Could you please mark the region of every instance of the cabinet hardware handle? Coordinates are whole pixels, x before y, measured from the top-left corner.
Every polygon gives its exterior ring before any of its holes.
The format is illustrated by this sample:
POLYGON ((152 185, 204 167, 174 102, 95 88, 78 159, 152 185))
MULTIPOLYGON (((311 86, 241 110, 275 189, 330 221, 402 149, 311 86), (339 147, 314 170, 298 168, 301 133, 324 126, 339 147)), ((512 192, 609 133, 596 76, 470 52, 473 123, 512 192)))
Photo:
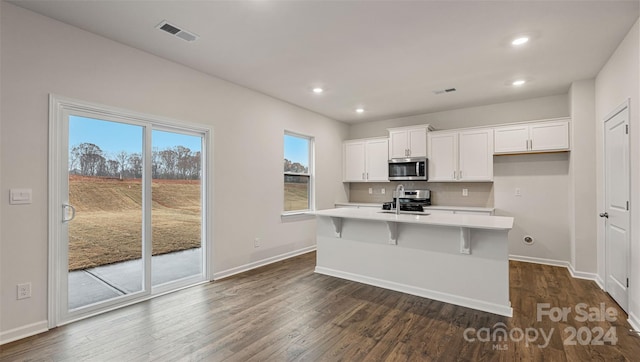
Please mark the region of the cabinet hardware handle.
POLYGON ((365 178, 365 174, 363 171, 362 176, 363 181, 365 178))
POLYGON ((461 169, 459 172, 459 179, 462 179, 463 172, 461 169))
POLYGON ((456 177, 456 171, 453 171, 453 178, 455 181, 456 177))
POLYGON ((533 141, 531 138, 530 143, 530 150, 533 150, 533 141))
POLYGON ((369 174, 367 171, 366 176, 367 181, 369 178, 369 174))

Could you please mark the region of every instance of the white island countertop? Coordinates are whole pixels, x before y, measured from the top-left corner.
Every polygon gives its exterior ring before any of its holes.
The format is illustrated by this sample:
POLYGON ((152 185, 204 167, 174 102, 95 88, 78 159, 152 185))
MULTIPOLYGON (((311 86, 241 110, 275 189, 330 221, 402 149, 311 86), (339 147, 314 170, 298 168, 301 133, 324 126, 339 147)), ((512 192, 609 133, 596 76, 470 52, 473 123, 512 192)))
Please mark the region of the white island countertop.
POLYGON ((343 218, 390 222, 421 224, 469 228, 474 229, 503 230, 510 230, 513 226, 513 217, 481 215, 453 214, 429 214, 428 210, 423 213, 413 213, 401 212, 398 216, 394 213, 389 213, 389 210, 383 210, 367 208, 337 208, 333 209, 321 210, 308 213, 313 215, 343 218))

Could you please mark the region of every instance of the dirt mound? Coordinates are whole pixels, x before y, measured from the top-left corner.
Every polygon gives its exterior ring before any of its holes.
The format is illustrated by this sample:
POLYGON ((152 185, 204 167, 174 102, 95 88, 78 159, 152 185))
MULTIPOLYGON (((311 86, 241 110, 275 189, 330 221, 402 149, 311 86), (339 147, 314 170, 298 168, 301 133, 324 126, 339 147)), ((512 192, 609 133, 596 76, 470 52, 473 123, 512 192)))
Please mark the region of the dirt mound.
MULTIPOLYGON (((69 195, 70 203, 79 211, 106 211, 129 210, 142 210, 142 187, 140 179, 128 179, 122 180, 115 178, 91 177, 72 175, 69 180, 69 195)), ((200 210, 200 182, 192 180, 152 180, 152 194, 153 208, 164 208, 190 210, 200 210)))
MULTIPOLYGON (((140 258, 142 254, 142 185, 139 179, 120 180, 112 178, 77 176, 73 175, 69 181, 69 201, 77 210, 76 218, 69 224, 69 270, 77 270, 140 258)), ((152 254, 157 255, 201 246, 201 217, 200 182, 188 180, 153 180, 152 187, 152 254)))

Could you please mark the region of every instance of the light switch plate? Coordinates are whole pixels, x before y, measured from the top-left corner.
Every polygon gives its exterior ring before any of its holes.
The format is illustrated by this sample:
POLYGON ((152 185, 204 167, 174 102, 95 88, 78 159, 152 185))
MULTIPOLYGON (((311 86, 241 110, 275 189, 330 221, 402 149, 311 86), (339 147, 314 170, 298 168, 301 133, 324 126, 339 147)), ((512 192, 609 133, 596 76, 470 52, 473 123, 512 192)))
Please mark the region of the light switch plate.
POLYGON ((31 204, 32 202, 32 189, 12 189, 11 188, 10 193, 9 203, 12 205, 27 204, 31 204))

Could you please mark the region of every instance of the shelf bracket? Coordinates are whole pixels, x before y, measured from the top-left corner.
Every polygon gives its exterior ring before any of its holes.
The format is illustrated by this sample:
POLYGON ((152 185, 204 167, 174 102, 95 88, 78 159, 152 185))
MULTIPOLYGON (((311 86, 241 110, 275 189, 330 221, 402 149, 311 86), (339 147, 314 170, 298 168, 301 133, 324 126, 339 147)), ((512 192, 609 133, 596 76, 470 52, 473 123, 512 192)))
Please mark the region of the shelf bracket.
POLYGON ((338 238, 341 238, 342 226, 342 218, 336 217, 331 217, 331 219, 334 229, 334 236, 338 238))
POLYGON ((393 222, 387 221, 386 224, 388 229, 389 235, 389 244, 393 245, 397 245, 398 233, 398 229, 397 222, 393 222))
POLYGON ((460 253, 463 254, 471 254, 471 245, 470 234, 470 230, 469 228, 461 227, 460 230, 460 253))

